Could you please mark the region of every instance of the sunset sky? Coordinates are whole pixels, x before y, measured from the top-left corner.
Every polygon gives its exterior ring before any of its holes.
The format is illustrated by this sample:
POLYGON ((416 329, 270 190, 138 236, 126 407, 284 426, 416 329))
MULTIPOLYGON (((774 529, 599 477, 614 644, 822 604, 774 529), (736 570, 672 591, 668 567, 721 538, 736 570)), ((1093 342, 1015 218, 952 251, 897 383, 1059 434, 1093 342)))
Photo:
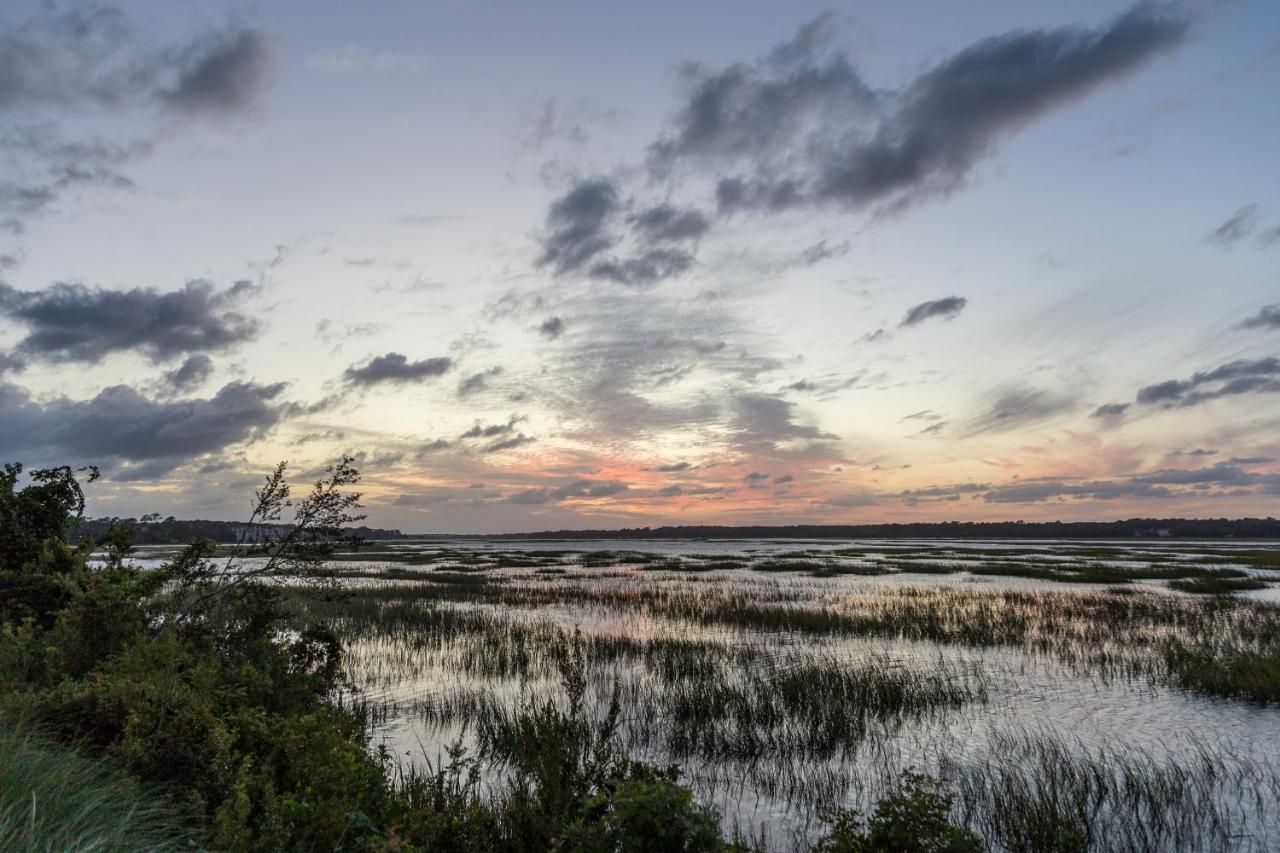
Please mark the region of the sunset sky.
POLYGON ((1272 0, 1130 5, 1108 2, 306 3, 164 3, 122 6, 6 2, 0 26, 0 461, 100 466, 89 514, 240 518, 264 473, 283 458, 303 480, 346 451, 362 469, 369 523, 428 533, 679 524, 1280 515, 1280 7, 1272 0))

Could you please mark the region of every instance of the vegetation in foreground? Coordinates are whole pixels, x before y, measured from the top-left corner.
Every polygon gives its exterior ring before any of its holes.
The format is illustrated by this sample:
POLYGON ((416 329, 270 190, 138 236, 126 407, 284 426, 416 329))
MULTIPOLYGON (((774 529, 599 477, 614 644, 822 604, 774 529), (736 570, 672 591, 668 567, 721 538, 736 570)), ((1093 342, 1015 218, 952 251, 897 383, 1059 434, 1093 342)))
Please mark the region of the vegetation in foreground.
POLYGON ((163 852, 192 849, 199 838, 161 795, 140 786, 136 780, 102 762, 47 743, 18 725, 10 725, 0 731, 0 849, 13 853, 94 850, 122 851, 141 850, 163 852))

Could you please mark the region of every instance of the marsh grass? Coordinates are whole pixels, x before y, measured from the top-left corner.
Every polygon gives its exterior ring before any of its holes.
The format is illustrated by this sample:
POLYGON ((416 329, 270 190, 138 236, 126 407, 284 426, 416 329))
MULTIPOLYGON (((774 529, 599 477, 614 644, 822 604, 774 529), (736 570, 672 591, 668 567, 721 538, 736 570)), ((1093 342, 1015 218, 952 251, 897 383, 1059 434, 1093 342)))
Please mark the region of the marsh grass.
POLYGON ((1266 583, 1257 578, 1243 575, 1243 573, 1228 574, 1226 569, 1212 574, 1207 573, 1170 581, 1170 587, 1182 592, 1211 595, 1227 595, 1234 592, 1259 590, 1267 587, 1266 583))
POLYGON ((1261 815, 1271 816, 1280 797, 1280 777, 1275 768, 1204 748, 1185 758, 1160 758, 1130 749, 1121 754, 1107 747, 1093 748, 1044 733, 998 733, 985 757, 965 762, 943 761, 939 773, 954 796, 955 816, 996 849, 1030 851, 1069 851, 1073 850, 1140 851, 1187 850, 1204 851, 1267 850, 1272 840, 1252 829, 1261 815))
MULTIPOLYGON (((1228 582, 1250 577, 1239 568, 1188 561, 1128 561, 1068 555, 1040 563, 1023 556, 984 564, 1014 576, 1036 570, 1058 582, 1100 584, 1102 588, 1021 590, 868 584, 838 574, 912 570, 974 573, 972 568, 933 553, 904 559, 864 551, 837 556, 815 553, 642 555, 628 551, 580 552, 510 567, 491 552, 485 567, 461 572, 452 556, 428 567, 392 566, 352 577, 343 596, 290 588, 284 594, 299 626, 321 621, 334 627, 347 644, 346 675, 365 692, 351 697, 372 730, 396 720, 411 722, 439 743, 463 737, 484 780, 500 779, 512 750, 533 749, 518 721, 553 693, 567 661, 580 660, 590 686, 583 710, 598 723, 618 701, 613 736, 628 755, 684 764, 699 793, 731 805, 734 792, 750 791, 810 827, 822 809, 841 805, 856 787, 878 797, 904 768, 889 745, 912 732, 945 730, 963 716, 969 726, 1016 674, 1019 659, 1099 682, 1134 681, 1237 701, 1275 702, 1280 676, 1280 607, 1245 598, 1174 596, 1133 582, 1199 579, 1228 582), (780 567, 732 574, 704 572, 772 561, 780 567), (986 660, 1002 668, 993 680, 986 660)), ((1070 742, 1001 742, 926 770, 945 772, 958 815, 995 849, 1114 849, 1187 849, 1223 849, 1222 832, 1248 832, 1263 819, 1256 803, 1231 804, 1235 784, 1275 785, 1249 758, 1217 752, 1171 762, 1116 752, 1089 752, 1070 742), (1080 828, 1086 807, 1096 807, 1096 824, 1080 828), (1005 749, 1021 763, 1000 764, 1005 749)))
POLYGON ((5 851, 39 853, 54 851, 165 851, 188 850, 198 847, 198 837, 185 826, 178 814, 159 793, 145 789, 124 774, 113 772, 103 763, 48 744, 21 728, 7 724, 0 730, 0 849, 5 851))
POLYGON ((1178 641, 1170 641, 1165 648, 1165 658, 1172 683, 1199 693, 1229 698, 1241 698, 1263 703, 1280 703, 1280 648, 1249 649, 1245 648, 1216 648, 1210 644, 1188 645, 1178 641))

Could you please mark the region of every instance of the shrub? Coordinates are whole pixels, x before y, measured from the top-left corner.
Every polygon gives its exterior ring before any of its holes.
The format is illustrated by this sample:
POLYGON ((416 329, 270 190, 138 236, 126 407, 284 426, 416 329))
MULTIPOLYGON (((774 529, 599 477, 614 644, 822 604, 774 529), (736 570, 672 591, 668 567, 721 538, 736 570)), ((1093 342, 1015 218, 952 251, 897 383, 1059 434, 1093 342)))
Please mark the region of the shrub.
POLYGON ((813 848, 820 853, 977 853, 982 847, 977 837, 970 830, 950 824, 951 798, 941 793, 939 783, 923 775, 906 772, 899 787, 879 802, 871 816, 865 822, 857 812, 842 810, 835 813, 831 832, 813 848))

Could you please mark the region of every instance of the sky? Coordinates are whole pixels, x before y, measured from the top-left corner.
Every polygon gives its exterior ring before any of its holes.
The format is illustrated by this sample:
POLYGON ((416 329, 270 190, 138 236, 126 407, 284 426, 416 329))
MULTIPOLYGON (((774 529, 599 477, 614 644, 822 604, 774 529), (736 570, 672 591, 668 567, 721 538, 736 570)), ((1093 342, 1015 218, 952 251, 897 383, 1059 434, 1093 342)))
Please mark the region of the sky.
POLYGON ((416 532, 504 532, 577 527, 1280 515, 1280 9, 1270 0, 1187 3, 1047 2, 353 3, 18 3, 0 9, 0 461, 100 468, 88 495, 90 515, 242 518, 261 479, 281 459, 303 484, 345 453, 361 470, 368 523, 416 532))

